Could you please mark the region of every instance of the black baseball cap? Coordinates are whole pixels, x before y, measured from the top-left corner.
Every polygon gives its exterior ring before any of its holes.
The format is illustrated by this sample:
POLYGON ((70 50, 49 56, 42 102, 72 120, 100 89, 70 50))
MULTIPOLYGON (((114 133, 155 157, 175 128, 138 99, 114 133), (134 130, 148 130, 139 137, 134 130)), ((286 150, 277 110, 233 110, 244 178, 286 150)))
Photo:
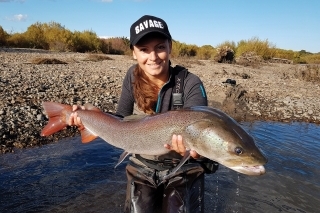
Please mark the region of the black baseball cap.
POLYGON ((141 38, 150 33, 159 33, 171 40, 172 39, 167 25, 165 21, 162 19, 154 16, 148 15, 144 15, 131 25, 130 30, 130 46, 132 49, 132 46, 136 45, 141 38))

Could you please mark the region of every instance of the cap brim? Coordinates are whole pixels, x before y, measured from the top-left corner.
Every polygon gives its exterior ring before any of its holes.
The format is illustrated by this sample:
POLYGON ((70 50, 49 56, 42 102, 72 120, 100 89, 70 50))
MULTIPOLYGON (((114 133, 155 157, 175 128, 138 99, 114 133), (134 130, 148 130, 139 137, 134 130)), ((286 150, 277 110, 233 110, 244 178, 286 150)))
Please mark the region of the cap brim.
POLYGON ((156 30, 151 31, 142 33, 138 36, 136 38, 130 45, 130 46, 134 46, 135 45, 145 36, 151 33, 158 33, 164 36, 169 39, 171 39, 171 37, 170 37, 166 34, 159 30, 160 31, 156 30))

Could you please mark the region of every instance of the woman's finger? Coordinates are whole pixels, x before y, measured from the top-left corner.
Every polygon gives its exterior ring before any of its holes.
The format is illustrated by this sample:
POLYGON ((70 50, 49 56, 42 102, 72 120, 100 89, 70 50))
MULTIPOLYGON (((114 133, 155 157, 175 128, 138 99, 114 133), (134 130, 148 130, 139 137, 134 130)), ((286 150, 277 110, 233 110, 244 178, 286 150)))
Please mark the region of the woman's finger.
POLYGON ((180 154, 181 154, 185 153, 186 149, 186 147, 184 145, 183 140, 181 135, 178 135, 177 138, 177 149, 180 154))
POLYGON ((164 144, 164 147, 170 150, 171 150, 171 146, 168 144, 164 144))
POLYGON ((76 111, 78 108, 78 106, 77 105, 73 105, 72 107, 72 111, 76 111))
POLYGON ((195 159, 201 158, 200 157, 200 156, 196 151, 192 150, 190 150, 190 156, 195 159))
MULTIPOLYGON (((169 144, 164 144, 164 147, 168 149, 176 152, 184 156, 185 152, 186 152, 186 148, 183 142, 183 139, 181 135, 173 135, 172 137, 172 141, 171 145, 169 144)), ((198 159, 200 156, 196 151, 192 150, 190 150, 190 156, 195 159, 198 159)))
POLYGON ((81 126, 82 124, 80 117, 77 116, 76 118, 76 122, 77 126, 81 126))
POLYGON ((73 126, 74 124, 74 113, 71 113, 68 120, 68 124, 69 126, 73 126))
POLYGON ((178 150, 177 141, 177 135, 174 134, 172 137, 171 150, 177 151, 178 150))

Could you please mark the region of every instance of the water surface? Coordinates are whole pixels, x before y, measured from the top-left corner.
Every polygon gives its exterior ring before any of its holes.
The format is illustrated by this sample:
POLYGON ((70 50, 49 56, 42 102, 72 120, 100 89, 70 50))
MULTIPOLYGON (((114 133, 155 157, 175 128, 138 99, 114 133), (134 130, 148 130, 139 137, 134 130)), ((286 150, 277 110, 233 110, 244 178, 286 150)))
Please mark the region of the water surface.
MULTIPOLYGON (((19 150, 14 153, 0 155, 0 212, 77 212, 81 213, 88 212, 109 212, 113 213, 122 212, 125 195, 126 182, 125 171, 125 162, 115 169, 113 168, 122 150, 115 148, 99 139, 87 144, 82 144, 78 137, 36 148, 19 150)), ((318 212, 320 203, 320 126, 312 124, 299 123, 257 122, 253 123, 243 123, 244 128, 255 137, 257 145, 262 149, 269 161, 266 166, 267 174, 257 177, 243 175, 222 166, 216 173, 206 176, 205 197, 205 212, 296 212, 300 213, 307 212, 318 212)))

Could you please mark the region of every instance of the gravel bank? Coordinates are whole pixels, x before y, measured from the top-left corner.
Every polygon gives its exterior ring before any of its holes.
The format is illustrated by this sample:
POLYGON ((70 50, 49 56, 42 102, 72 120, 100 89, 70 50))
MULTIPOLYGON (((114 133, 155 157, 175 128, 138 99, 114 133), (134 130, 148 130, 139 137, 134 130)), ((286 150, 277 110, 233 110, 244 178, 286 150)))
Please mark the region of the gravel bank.
MULTIPOLYGON (((42 101, 54 101, 69 104, 83 104, 88 102, 93 104, 105 111, 115 112, 121 88, 122 81, 127 70, 135 61, 126 56, 108 55, 112 60, 95 61, 87 57, 91 54, 73 53, 59 53, 40 50, 16 49, 9 49, 1 48, 0 53, 0 153, 12 152, 14 147, 19 148, 36 146, 51 143, 64 137, 71 137, 79 134, 75 128, 70 127, 50 137, 40 137, 40 131, 48 121, 41 105, 42 101), (57 59, 67 64, 36 64, 30 63, 37 58, 57 59)), ((303 80, 300 74, 309 68, 305 65, 267 64, 258 68, 246 67, 230 64, 220 64, 209 61, 183 60, 173 60, 173 64, 185 65, 192 72, 200 76, 205 85, 211 106, 219 108, 223 110, 239 121, 252 120, 297 121, 320 123, 320 92, 319 81, 315 82, 303 80), (224 82, 227 78, 236 80, 236 86, 224 82)))

